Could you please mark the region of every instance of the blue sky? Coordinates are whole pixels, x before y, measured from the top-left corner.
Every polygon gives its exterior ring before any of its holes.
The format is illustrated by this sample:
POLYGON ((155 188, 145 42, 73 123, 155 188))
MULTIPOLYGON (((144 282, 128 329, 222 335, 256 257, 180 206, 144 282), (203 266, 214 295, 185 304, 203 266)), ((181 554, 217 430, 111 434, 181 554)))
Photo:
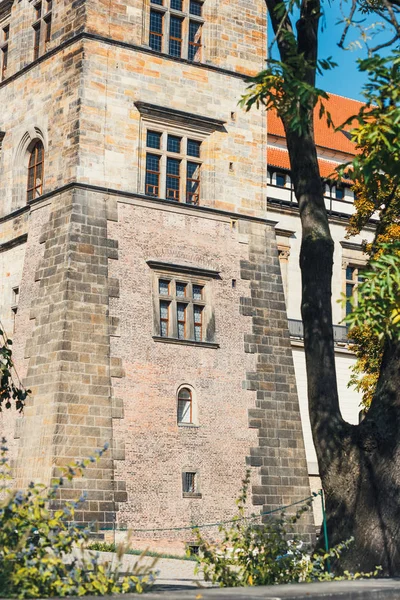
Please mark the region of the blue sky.
MULTIPOLYGON (((365 75, 359 72, 357 68, 357 59, 366 57, 367 53, 365 47, 352 50, 343 50, 337 46, 339 41, 344 27, 343 23, 337 24, 338 20, 341 19, 340 4, 342 3, 338 0, 332 0, 331 2, 325 1, 323 5, 326 16, 321 22, 321 26, 319 50, 319 58, 326 58, 331 56, 338 66, 331 71, 325 72, 323 76, 318 78, 317 85, 329 92, 331 92, 351 98, 362 100, 362 87, 366 79, 365 75)), ((347 42, 353 41, 359 39, 359 33, 355 29, 348 37, 347 42)), ((269 39, 273 40, 273 33, 271 27, 269 27, 269 39)), ((350 6, 349 2, 343 2, 345 8, 350 6)), ((372 23, 375 19, 370 18, 368 22, 372 23)))

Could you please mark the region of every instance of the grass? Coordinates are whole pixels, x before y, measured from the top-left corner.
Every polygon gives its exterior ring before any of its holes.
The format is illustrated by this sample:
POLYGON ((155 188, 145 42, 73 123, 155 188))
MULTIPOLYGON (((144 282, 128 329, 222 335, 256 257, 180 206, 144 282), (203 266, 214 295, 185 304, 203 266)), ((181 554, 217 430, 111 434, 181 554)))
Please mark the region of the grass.
MULTIPOLYGON (((192 561, 196 561, 195 557, 186 555, 182 556, 164 553, 159 553, 151 551, 145 551, 132 549, 128 549, 124 554, 131 555, 135 555, 139 556, 143 554, 150 557, 172 559, 179 560, 192 561)), ((117 545, 104 542, 92 542, 87 549, 96 551, 101 552, 117 552, 117 545)))

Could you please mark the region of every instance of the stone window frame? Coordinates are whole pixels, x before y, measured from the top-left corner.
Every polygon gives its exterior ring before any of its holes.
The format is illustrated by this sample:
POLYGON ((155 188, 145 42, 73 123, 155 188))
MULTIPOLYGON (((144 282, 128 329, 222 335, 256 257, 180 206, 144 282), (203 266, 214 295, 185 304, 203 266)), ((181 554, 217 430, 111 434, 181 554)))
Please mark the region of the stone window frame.
MULTIPOLYGON (((151 14, 156 12, 162 17, 161 50, 154 49, 154 51, 179 59, 185 59, 194 64, 203 62, 203 31, 205 20, 203 16, 203 9, 201 16, 194 14, 190 12, 190 6, 191 0, 182 0, 182 11, 171 7, 171 0, 160 0, 161 4, 148 0, 148 17, 145 21, 145 28, 143 38, 144 44, 150 47, 150 31, 151 14), (171 39, 170 32, 170 24, 171 18, 177 18, 182 22, 181 37, 181 51, 179 56, 170 52, 170 43, 171 39), (198 55, 190 59, 190 48, 191 44, 189 39, 191 23, 198 24, 200 33, 199 39, 200 39, 198 55)), ((197 0, 203 7, 206 0, 197 0)))
POLYGON ((182 497, 189 499, 202 499, 201 486, 201 481, 200 470, 196 468, 191 468, 189 467, 182 470, 182 497), (187 475, 192 474, 194 475, 194 491, 185 491, 187 488, 187 475))
POLYGON ((197 133, 192 134, 186 130, 175 128, 177 127, 158 124, 145 123, 145 138, 146 162, 144 180, 145 185, 144 194, 149 196, 171 200, 196 206, 200 204, 201 198, 201 173, 203 164, 201 147, 205 138, 197 133), (147 188, 146 180, 147 178, 147 159, 148 155, 155 155, 159 157, 159 189, 158 194, 151 194, 147 188), (168 159, 178 160, 180 165, 179 182, 179 198, 172 198, 168 193, 168 159), (188 163, 198 165, 198 186, 196 194, 193 197, 193 201, 188 201, 189 190, 188 183, 189 179, 188 174, 188 163), (147 134, 150 132, 156 133, 160 135, 160 148, 154 148, 147 145, 147 134), (187 151, 188 141, 194 141, 200 144, 200 152, 199 157, 189 155, 187 151), (180 138, 180 152, 171 152, 168 148, 168 137, 175 137, 180 138))
MULTIPOLYGON (((201 115, 173 109, 140 101, 134 103, 141 116, 140 119, 138 157, 138 181, 137 185, 138 193, 145 195, 147 140, 147 131, 156 131, 183 138, 196 140, 201 143, 201 159, 193 158, 193 162, 201 163, 199 204, 207 203, 214 188, 213 178, 215 174, 209 163, 212 155, 212 134, 217 131, 226 133, 225 121, 220 120, 201 115)), ((156 199, 165 200, 160 194, 156 199)), ((161 189, 165 189, 163 182, 161 182, 161 189)), ((184 178, 186 182, 186 172, 184 178)))
MULTIPOLYGON (((35 126, 26 130, 19 143, 15 152, 13 164, 14 164, 13 175, 14 186, 13 189, 13 210, 14 210, 26 205, 27 201, 27 187, 28 169, 31 152, 38 140, 43 144, 44 152, 44 161, 45 165, 48 151, 48 144, 47 135, 44 134, 44 129, 35 126)), ((43 177, 42 196, 46 190, 46 176, 44 171, 43 177)))
POLYGON ((30 0, 34 11, 33 16, 32 28, 33 32, 33 60, 37 60, 41 56, 47 52, 51 39, 53 0, 30 0))
MULTIPOLYGON (((152 272, 153 338, 153 340, 159 342, 218 349, 219 345, 215 340, 216 336, 215 325, 215 314, 213 297, 212 280, 220 278, 218 272, 195 267, 189 267, 185 265, 177 265, 172 263, 148 260, 147 263, 152 272), (189 329, 188 335, 183 338, 178 336, 178 329, 177 306, 180 299, 174 292, 164 296, 159 293, 159 283, 162 279, 170 281, 172 288, 177 282, 187 284, 189 293, 186 298, 182 298, 182 303, 188 304, 189 310, 187 321, 189 329), (196 304, 203 306, 203 331, 202 340, 196 340, 194 334, 194 320, 190 312, 196 304), (168 336, 161 335, 161 313, 160 302, 168 302, 170 307, 169 312, 169 320, 171 328, 168 336), (191 292, 193 285, 202 286, 203 290, 202 300, 193 299, 191 292)), ((173 288, 168 291, 173 292, 173 288)))
POLYGON ((9 68, 9 54, 10 42, 11 14, 7 12, 6 17, 0 18, 0 81, 4 81, 7 76, 7 71, 9 68))
MULTIPOLYGON (((348 267, 356 269, 357 281, 354 278, 354 292, 356 295, 357 291, 358 275, 360 270, 365 269, 368 260, 361 245, 349 242, 342 241, 340 243, 342 247, 342 292, 346 297, 346 290, 347 280, 346 271, 348 267)), ((342 309, 343 319, 346 315, 346 304, 344 304, 342 309)))
POLYGON ((197 428, 199 425, 199 415, 198 408, 197 395, 194 387, 187 383, 182 383, 178 388, 176 392, 176 408, 177 424, 178 428, 197 428), (189 390, 191 397, 191 418, 190 422, 179 421, 179 394, 184 390, 189 390))

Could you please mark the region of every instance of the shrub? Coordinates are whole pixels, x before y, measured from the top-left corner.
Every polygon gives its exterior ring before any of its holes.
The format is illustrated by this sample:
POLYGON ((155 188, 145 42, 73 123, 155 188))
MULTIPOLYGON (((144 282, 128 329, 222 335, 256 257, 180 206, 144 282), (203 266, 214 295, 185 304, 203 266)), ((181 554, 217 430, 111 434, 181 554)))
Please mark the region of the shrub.
POLYGON ((197 558, 196 573, 202 572, 205 580, 221 587, 231 587, 265 585, 345 579, 376 576, 380 570, 366 574, 361 573, 353 575, 347 572, 340 577, 328 572, 327 566, 329 559, 338 559, 340 555, 351 543, 351 539, 325 553, 312 553, 294 532, 294 525, 311 506, 312 499, 299 509, 295 515, 289 517, 283 512, 277 517, 269 517, 265 523, 254 523, 255 515, 249 519, 245 517, 245 509, 250 481, 250 471, 247 471, 241 494, 237 502, 238 514, 229 526, 222 525, 218 528, 222 539, 218 542, 211 542, 205 539, 198 528, 196 532, 200 552, 197 558))
POLYGON ((84 496, 77 501, 68 503, 60 510, 51 511, 51 503, 56 499, 58 489, 64 482, 82 474, 89 463, 98 460, 107 448, 97 452, 97 457, 77 462, 65 469, 63 476, 55 480, 49 487, 31 483, 27 491, 11 491, 7 486, 10 479, 10 469, 7 458, 6 442, 3 438, 0 450, 0 479, 3 483, 3 492, 0 504, 0 596, 11 598, 38 598, 116 594, 132 592, 141 592, 152 582, 153 576, 149 568, 141 571, 137 570, 121 577, 120 569, 124 548, 119 548, 116 566, 100 562, 99 554, 83 550, 88 541, 89 529, 79 529, 73 521, 75 508, 85 500, 84 496))

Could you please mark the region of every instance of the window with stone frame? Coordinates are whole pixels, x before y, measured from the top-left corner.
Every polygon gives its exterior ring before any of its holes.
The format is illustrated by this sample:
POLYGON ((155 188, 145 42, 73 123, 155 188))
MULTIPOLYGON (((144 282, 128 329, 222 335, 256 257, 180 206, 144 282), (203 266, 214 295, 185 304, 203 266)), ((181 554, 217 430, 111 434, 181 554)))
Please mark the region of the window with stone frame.
POLYGON ((153 50, 165 53, 178 58, 184 58, 192 62, 200 62, 202 58, 202 29, 204 21, 203 16, 203 8, 204 0, 150 0, 150 12, 149 45, 153 50))
POLYGON ((215 339, 215 318, 213 302, 213 279, 220 279, 220 272, 198 267, 153 260, 146 261, 152 272, 154 327, 153 339, 158 342, 164 342, 177 344, 198 345, 213 348, 220 348, 215 339))
POLYGON ((205 282, 176 276, 172 277, 167 277, 161 274, 158 279, 158 298, 159 308, 158 333, 161 337, 170 338, 174 338, 178 340, 190 340, 196 342, 202 342, 206 341, 206 310, 207 306, 205 298, 205 282))
POLYGON ((188 387, 184 387, 179 390, 178 394, 177 403, 177 419, 178 425, 189 425, 194 423, 194 417, 193 396, 192 391, 188 387))
POLYGON ((44 148, 43 143, 39 140, 37 140, 30 151, 29 156, 28 170, 27 187, 27 200, 28 202, 42 195, 43 191, 44 167, 44 148))
POLYGON ((36 60, 46 51, 51 40, 52 22, 52 16, 53 0, 40 0, 33 3, 34 13, 34 21, 32 25, 34 34, 33 39, 33 59, 36 60))
POLYGON ((7 77, 8 64, 9 60, 9 52, 10 30, 10 23, 3 23, 0 27, 0 46, 1 54, 0 58, 1 64, 0 63, 1 73, 1 82, 7 77))
POLYGON ((199 475, 198 471, 193 470, 189 471, 190 470, 182 472, 182 490, 184 498, 201 498, 200 487, 199 475))
POLYGON ((167 131, 154 127, 149 127, 146 131, 146 156, 145 179, 145 195, 181 202, 188 204, 199 205, 200 201, 201 169, 201 148, 202 140, 185 133, 176 135, 171 131, 167 131))
POLYGON ((346 315, 352 312, 353 308, 351 300, 354 299, 357 303, 357 292, 358 284, 363 281, 363 267, 358 265, 355 266, 351 265, 347 265, 345 271, 345 284, 346 306, 346 315))

